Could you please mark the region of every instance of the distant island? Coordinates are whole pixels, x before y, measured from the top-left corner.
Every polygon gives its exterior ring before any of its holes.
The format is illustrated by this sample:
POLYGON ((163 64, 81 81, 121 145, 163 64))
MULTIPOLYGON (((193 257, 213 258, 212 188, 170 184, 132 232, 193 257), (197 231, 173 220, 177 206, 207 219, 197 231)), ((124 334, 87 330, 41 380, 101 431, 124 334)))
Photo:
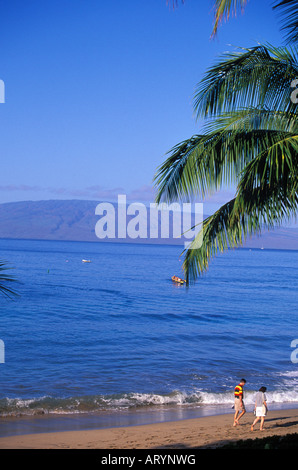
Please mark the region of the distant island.
MULTIPOLYGON (((27 239, 48 240, 83 241, 102 243, 109 242, 146 243, 180 245, 184 244, 181 239, 171 236, 166 239, 159 237, 154 239, 150 238, 122 239, 99 239, 95 233, 95 226, 99 219, 95 212, 97 205, 102 201, 86 200, 45 200, 41 201, 31 201, 13 202, 0 204, 0 239, 27 239)), ((245 244, 245 248, 284 249, 298 250, 298 227, 281 227, 269 232, 265 230, 262 235, 253 237, 245 244)), ((115 205, 115 211, 117 203, 110 203, 115 205)))

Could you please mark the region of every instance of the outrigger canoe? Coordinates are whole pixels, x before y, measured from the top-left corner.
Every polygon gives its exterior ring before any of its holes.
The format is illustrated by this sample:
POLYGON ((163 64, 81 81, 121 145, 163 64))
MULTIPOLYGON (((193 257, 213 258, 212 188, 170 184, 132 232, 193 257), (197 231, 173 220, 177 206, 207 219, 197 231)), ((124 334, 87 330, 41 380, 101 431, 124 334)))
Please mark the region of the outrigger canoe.
POLYGON ((172 276, 171 280, 180 284, 183 284, 187 281, 183 279, 176 276, 172 276))

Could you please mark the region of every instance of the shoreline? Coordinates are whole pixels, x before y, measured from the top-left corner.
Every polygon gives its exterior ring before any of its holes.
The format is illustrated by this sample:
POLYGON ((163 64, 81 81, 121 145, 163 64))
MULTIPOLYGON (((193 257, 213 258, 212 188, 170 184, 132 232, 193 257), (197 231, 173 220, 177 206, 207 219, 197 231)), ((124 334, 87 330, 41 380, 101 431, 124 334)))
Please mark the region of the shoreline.
POLYGON ((149 407, 140 407, 118 411, 97 411, 73 413, 43 413, 43 412, 30 415, 22 414, 18 416, 4 416, 0 417, 0 438, 11 437, 18 435, 46 433, 71 431, 75 430, 82 431, 136 426, 156 424, 167 422, 178 421, 224 414, 233 412, 231 406, 223 405, 178 406, 155 406, 149 407))
MULTIPOLYGON (((98 430, 105 429, 157 424, 167 422, 174 422, 213 416, 228 414, 233 414, 234 410, 232 404, 213 404, 178 406, 172 405, 168 406, 162 405, 148 406, 116 410, 87 411, 83 412, 51 412, 47 413, 42 410, 37 410, 32 414, 21 413, 17 415, 0 415, 0 439, 19 435, 74 431, 98 430)), ((298 403, 285 402, 287 403, 272 403, 270 407, 271 411, 277 410, 278 411, 298 408, 298 403)), ((252 413, 253 409, 253 405, 246 405, 247 413, 252 413)))
POLYGON ((44 432, 29 434, 22 434, 0 438, 0 449, 162 449, 217 448, 224 444, 235 442, 239 440, 243 440, 298 433, 298 408, 286 408, 276 410, 270 409, 265 420, 265 426, 263 431, 259 431, 259 422, 252 433, 250 428, 255 415, 249 410, 242 418, 239 426, 233 428, 233 411, 228 413, 171 421, 167 421, 150 424, 144 424, 97 429, 44 432))

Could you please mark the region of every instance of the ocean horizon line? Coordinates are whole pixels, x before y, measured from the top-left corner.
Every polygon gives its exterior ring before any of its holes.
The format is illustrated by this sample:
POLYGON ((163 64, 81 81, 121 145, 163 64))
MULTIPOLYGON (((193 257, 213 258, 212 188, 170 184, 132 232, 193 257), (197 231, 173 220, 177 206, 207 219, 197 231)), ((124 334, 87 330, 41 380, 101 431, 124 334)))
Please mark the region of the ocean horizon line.
MULTIPOLYGON (((158 246, 179 247, 184 248, 182 243, 178 244, 172 243, 146 242, 142 241, 138 242, 134 241, 123 241, 123 239, 118 241, 114 239, 112 240, 109 239, 105 240, 83 240, 61 239, 33 238, 24 238, 4 237, 0 237, 0 240, 15 241, 50 242, 77 243, 100 244, 113 244, 117 245, 121 244, 126 245, 134 245, 138 246, 142 245, 153 246, 158 246)), ((229 247, 224 251, 246 250, 251 251, 285 251, 289 252, 298 251, 298 248, 293 248, 255 247, 238 246, 233 248, 229 247)), ((221 254, 219 252, 218 256, 221 254)))

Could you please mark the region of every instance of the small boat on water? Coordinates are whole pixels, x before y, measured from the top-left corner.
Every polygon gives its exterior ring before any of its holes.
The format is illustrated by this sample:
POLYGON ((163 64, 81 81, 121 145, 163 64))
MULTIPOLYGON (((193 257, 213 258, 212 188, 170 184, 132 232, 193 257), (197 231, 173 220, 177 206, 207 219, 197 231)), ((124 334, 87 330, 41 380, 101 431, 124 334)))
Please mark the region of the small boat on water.
POLYGON ((171 280, 172 278, 172 282, 173 281, 177 283, 182 284, 186 283, 186 280, 185 280, 181 278, 176 276, 172 276, 171 280))
POLYGON ((90 263, 92 261, 90 260, 82 259, 82 262, 86 263, 90 263))

